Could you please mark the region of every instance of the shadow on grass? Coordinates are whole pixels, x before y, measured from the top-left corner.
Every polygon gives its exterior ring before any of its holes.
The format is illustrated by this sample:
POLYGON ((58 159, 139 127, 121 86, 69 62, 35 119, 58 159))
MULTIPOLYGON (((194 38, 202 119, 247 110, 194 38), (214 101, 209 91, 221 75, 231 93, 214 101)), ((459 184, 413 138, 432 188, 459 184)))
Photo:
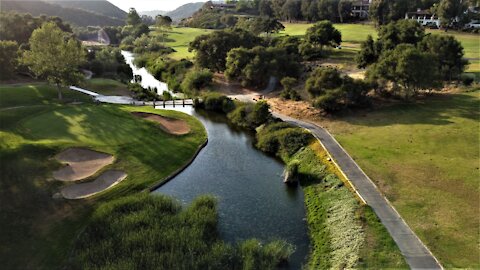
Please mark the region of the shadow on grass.
POLYGON ((414 124, 443 125, 447 125, 453 123, 452 118, 457 117, 472 120, 478 120, 480 117, 480 112, 478 109, 480 106, 480 100, 477 96, 466 94, 442 94, 428 97, 424 99, 409 103, 404 103, 388 106, 371 111, 361 111, 351 112, 340 116, 334 117, 335 120, 347 122, 354 125, 369 126, 388 126, 398 124, 403 124, 407 125, 414 124))

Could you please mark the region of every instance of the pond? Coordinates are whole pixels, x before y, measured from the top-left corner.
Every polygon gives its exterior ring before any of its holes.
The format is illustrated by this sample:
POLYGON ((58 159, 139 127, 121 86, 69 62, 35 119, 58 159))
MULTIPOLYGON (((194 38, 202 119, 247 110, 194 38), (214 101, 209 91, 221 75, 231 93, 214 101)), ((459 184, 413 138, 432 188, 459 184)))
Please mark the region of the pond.
POLYGON ((188 113, 198 118, 207 129, 209 142, 205 148, 201 151, 192 164, 181 173, 153 192, 172 196, 187 204, 199 195, 210 194, 216 197, 218 202, 220 236, 225 240, 232 243, 250 238, 256 238, 264 241, 283 239, 296 246, 296 250, 290 259, 290 269, 300 269, 308 252, 309 246, 305 217, 303 193, 300 187, 289 187, 282 182, 283 164, 277 160, 266 155, 253 146, 253 136, 229 126, 224 116, 195 110, 190 107, 183 108, 178 106, 174 109, 188 113))

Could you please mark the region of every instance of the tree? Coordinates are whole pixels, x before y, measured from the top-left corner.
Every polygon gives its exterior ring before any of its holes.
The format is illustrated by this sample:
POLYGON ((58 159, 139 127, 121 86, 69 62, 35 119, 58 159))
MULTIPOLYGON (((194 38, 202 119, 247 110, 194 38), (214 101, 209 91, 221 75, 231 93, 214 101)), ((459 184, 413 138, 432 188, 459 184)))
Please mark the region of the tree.
POLYGON ((211 71, 207 69, 202 69, 198 70, 193 70, 186 74, 185 78, 182 83, 181 87, 183 92, 186 93, 193 93, 206 87, 210 85, 212 81, 213 77, 213 75, 211 71))
POLYGON ((296 0, 287 0, 283 6, 282 9, 283 13, 286 18, 286 19, 290 21, 299 19, 301 15, 301 11, 300 2, 296 0))
POLYGON ((269 36, 270 34, 277 33, 282 30, 285 29, 284 25, 274 18, 264 17, 258 17, 254 18, 246 18, 242 19, 237 23, 236 27, 243 29, 256 35, 261 35, 259 34, 265 33, 269 36))
POLYGON ((369 67, 367 71, 367 78, 372 81, 381 79, 389 81, 395 85, 400 87, 403 93, 405 99, 415 96, 419 90, 429 90, 434 89, 440 86, 440 79, 436 56, 430 53, 421 51, 411 44, 400 44, 393 50, 386 51, 377 63, 369 67))
POLYGON ((86 58, 85 50, 81 46, 79 42, 62 31, 53 22, 45 23, 38 29, 33 32, 29 41, 30 45, 30 50, 24 52, 22 56, 21 62, 29 67, 30 70, 38 77, 46 78, 51 83, 56 85, 58 90, 58 99, 62 99, 61 87, 75 84, 82 80, 83 76, 78 70, 78 67, 84 63, 86 58))
POLYGON ((298 93, 293 89, 296 84, 297 84, 297 80, 296 78, 288 77, 284 77, 281 81, 281 85, 283 86, 283 90, 280 95, 281 95, 282 98, 295 100, 300 100, 300 97, 298 93))
POLYGON ((461 43, 452 36, 428 35, 420 42, 418 46, 421 50, 435 55, 438 60, 438 68, 441 75, 444 80, 451 80, 458 77, 464 72, 465 68, 468 63, 464 58, 463 60, 464 52, 461 43))
POLYGON ((355 61, 356 59, 357 66, 360 68, 366 68, 367 66, 377 62, 380 53, 377 47, 378 47, 371 35, 368 35, 367 40, 362 42, 361 45, 361 49, 357 55, 355 61))
POLYGON ((135 8, 129 8, 129 14, 128 12, 126 21, 127 25, 129 25, 136 26, 142 23, 142 19, 141 18, 137 12, 135 8))
POLYGON ((210 34, 197 36, 189 45, 189 51, 196 50, 195 61, 198 66, 216 71, 225 71, 226 58, 227 54, 231 49, 240 47, 251 48, 260 42, 259 38, 241 29, 236 29, 232 30, 228 30, 216 31, 210 34))
POLYGON ((342 23, 350 16, 352 8, 352 0, 340 0, 338 4, 338 11, 339 21, 342 23))
POLYGON ((0 80, 8 79, 9 78, 13 75, 17 62, 17 57, 18 55, 17 51, 18 49, 18 45, 16 41, 0 41, 0 80))
POLYGON ((414 1, 408 0, 372 0, 369 10, 369 14, 370 18, 374 21, 376 25, 382 25, 390 23, 390 22, 399 20, 404 18, 406 12, 410 10, 414 10, 419 7, 414 1))
POLYGON ((274 13, 273 12, 272 5, 270 0, 260 0, 258 9, 261 16, 263 16, 272 17, 274 13))
POLYGON ((162 46, 164 43, 164 41, 167 34, 165 33, 170 30, 171 30, 172 19, 168 16, 157 15, 155 18, 155 22, 156 30, 160 36, 162 41, 162 46))
POLYGON ((318 10, 317 1, 315 0, 303 0, 305 1, 301 1, 301 10, 303 18, 311 22, 313 21, 317 21, 318 19, 318 10))
POLYGON ((451 25, 456 19, 462 16, 464 12, 467 8, 464 2, 463 1, 455 0, 441 0, 436 10, 441 21, 441 24, 447 27, 451 25))
POLYGON ((307 29, 305 39, 307 43, 315 47, 319 47, 321 54, 323 50, 323 46, 330 46, 339 45, 342 40, 340 31, 335 28, 330 21, 324 21, 318 22, 311 27, 307 29))
POLYGON ((320 20, 324 20, 337 21, 338 8, 338 4, 339 0, 318 0, 317 8, 318 10, 318 16, 320 20))
POLYGON ((389 50, 394 49, 397 45, 402 43, 411 44, 415 45, 422 40, 425 35, 425 31, 423 27, 416 21, 412 20, 401 20, 396 22, 392 22, 380 28, 378 41, 382 44, 380 45, 382 50, 389 50))
POLYGON ((342 85, 343 81, 341 74, 337 69, 331 68, 316 68, 310 75, 306 82, 305 87, 306 91, 313 97, 324 95, 328 90, 337 89, 342 85))
POLYGON ((225 14, 220 18, 220 22, 227 27, 234 27, 236 24, 238 20, 239 19, 235 16, 230 14, 225 14))

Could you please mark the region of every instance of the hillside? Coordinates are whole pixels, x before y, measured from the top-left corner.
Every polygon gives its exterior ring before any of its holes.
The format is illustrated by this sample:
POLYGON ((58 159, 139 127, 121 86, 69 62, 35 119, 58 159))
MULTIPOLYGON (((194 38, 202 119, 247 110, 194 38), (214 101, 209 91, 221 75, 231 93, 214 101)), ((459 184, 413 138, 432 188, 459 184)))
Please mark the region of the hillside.
POLYGON ((171 17, 173 21, 179 21, 184 18, 187 18, 193 15, 193 13, 199 10, 205 3, 203 2, 198 2, 194 3, 189 3, 181 6, 174 10, 167 13, 166 15, 171 17))
POLYGON ((168 11, 158 10, 152 10, 148 11, 139 11, 137 12, 141 15, 145 15, 155 18, 155 16, 160 15, 164 15, 168 13, 168 11))
POLYGON ((168 16, 172 18, 172 20, 177 22, 185 18, 187 18, 191 16, 202 7, 205 3, 203 2, 196 2, 194 3, 190 3, 183 5, 172 11, 164 11, 158 10, 146 11, 142 11, 138 13, 141 15, 147 15, 153 17, 157 16, 158 15, 164 15, 168 16))
POLYGON ((57 4, 53 4, 41 1, 0 1, 0 11, 15 11, 19 13, 29 13, 35 16, 43 15, 52 16, 57 16, 70 23, 79 26, 117 26, 125 24, 123 20, 87 11, 83 9, 63 7, 57 4))
POLYGON ((99 14, 118 19, 125 20, 127 13, 121 9, 109 2, 105 0, 91 0, 87 1, 79 0, 46 0, 48 2, 59 5, 66 8, 77 8, 85 10, 90 12, 99 14))

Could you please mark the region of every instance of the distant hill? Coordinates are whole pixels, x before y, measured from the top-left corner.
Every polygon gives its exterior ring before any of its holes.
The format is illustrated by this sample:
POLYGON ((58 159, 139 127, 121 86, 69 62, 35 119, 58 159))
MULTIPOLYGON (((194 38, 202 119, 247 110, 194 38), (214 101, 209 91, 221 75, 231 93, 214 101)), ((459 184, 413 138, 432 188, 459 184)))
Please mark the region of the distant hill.
POLYGON ((158 15, 164 15, 168 13, 168 11, 156 10, 153 10, 149 11, 139 11, 137 12, 141 15, 145 15, 150 16, 154 18, 158 15))
POLYGON ((202 7, 205 3, 206 2, 197 2, 193 3, 190 3, 183 5, 172 11, 167 12, 158 10, 146 11, 138 12, 142 15, 147 15, 153 17, 157 15, 165 15, 171 17, 173 21, 177 21, 177 22, 183 19, 183 18, 187 18, 191 16, 202 7))
MULTIPOLYGON (((0 3, 0 9, 2 12, 15 11, 19 13, 29 13, 35 16, 43 15, 52 16, 57 16, 61 18, 65 21, 78 26, 115 26, 124 25, 124 20, 88 11, 84 9, 76 8, 64 7, 60 5, 37 0, 33 1, 20 1, 2 0, 0 3)), ((95 2, 108 2, 106 1, 92 1, 95 2)), ((75 2, 84 2, 82 1, 72 1, 75 2)))
POLYGON ((114 5, 108 1, 104 0, 86 0, 88 1, 82 0, 45 0, 48 2, 59 5, 63 7, 70 8, 78 8, 95 13, 118 19, 125 20, 127 16, 126 12, 114 5))
POLYGON ((196 2, 194 3, 189 3, 181 6, 174 10, 167 13, 166 15, 171 17, 173 21, 179 21, 184 18, 187 18, 191 16, 202 7, 205 3, 206 2, 196 2))

